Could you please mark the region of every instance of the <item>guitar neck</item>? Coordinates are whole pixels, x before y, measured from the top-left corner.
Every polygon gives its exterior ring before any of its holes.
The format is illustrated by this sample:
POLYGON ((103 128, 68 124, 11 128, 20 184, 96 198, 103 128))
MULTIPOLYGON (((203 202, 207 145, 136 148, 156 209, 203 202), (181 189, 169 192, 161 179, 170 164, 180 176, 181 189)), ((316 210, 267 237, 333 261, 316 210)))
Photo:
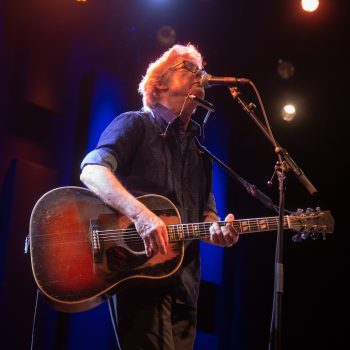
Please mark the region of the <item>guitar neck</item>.
MULTIPOLYGON (((173 225, 168 225, 167 227, 169 239, 170 242, 177 241, 199 239, 204 238, 210 236, 209 228, 214 222, 204 222, 202 223, 179 224, 173 225)), ((240 234, 259 232, 272 231, 277 230, 278 227, 279 217, 268 217, 262 218, 246 219, 236 220, 232 222, 234 229, 240 234)), ((289 228, 288 216, 283 216, 283 228, 289 228)), ((224 221, 220 221, 216 223, 220 226, 224 226, 228 223, 224 221)))

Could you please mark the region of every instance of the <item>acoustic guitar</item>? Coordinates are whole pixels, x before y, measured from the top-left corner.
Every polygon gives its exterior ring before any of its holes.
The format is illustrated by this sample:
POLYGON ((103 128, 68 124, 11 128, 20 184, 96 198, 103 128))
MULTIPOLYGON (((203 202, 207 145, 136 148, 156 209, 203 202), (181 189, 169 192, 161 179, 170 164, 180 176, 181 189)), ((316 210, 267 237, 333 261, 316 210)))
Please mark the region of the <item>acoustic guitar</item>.
MULTIPOLYGON (((43 195, 38 201, 33 209, 30 221, 30 252, 32 269, 35 281, 42 294, 55 309, 67 312, 75 312, 87 310, 98 305, 115 293, 119 289, 132 283, 153 282, 171 277, 180 267, 184 254, 184 241, 209 237, 210 222, 182 224, 177 207, 168 199, 159 195, 145 195, 137 198, 166 223, 169 239, 169 243, 166 255, 158 253, 150 257, 145 254, 143 242, 129 219, 104 203, 90 190, 80 187, 67 186, 54 189, 43 195)), ((318 234, 333 233, 334 221, 330 211, 317 211, 298 213, 282 217, 284 228, 318 234)), ((256 232, 275 231, 278 227, 278 216, 261 218, 236 220, 232 223, 236 231, 242 234, 256 232)), ((224 221, 218 225, 226 225, 224 221)))

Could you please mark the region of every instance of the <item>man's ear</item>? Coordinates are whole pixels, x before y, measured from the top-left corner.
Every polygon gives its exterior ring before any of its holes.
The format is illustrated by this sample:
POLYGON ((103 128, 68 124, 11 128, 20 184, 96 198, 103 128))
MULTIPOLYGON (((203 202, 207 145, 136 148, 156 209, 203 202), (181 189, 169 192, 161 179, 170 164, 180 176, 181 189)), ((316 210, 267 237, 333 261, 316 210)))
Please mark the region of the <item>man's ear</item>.
POLYGON ((168 88, 168 84, 166 82, 162 81, 157 81, 159 82, 156 82, 155 86, 159 91, 163 91, 163 92, 167 90, 168 88))

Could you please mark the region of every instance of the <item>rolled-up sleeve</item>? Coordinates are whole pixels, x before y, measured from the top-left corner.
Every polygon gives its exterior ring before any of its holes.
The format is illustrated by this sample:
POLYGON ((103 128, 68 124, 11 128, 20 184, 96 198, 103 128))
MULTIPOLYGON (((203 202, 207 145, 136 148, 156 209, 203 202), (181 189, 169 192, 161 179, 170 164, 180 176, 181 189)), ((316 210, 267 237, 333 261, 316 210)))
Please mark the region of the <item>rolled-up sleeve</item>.
POLYGON ((218 215, 217 211, 215 198, 213 193, 211 192, 210 191, 208 198, 208 200, 205 207, 205 211, 211 211, 218 215))
POLYGON ((117 166, 117 160, 113 152, 107 148, 98 148, 88 153, 85 157, 81 163, 81 169, 83 169, 85 165, 92 164, 101 165, 106 167, 110 169, 110 170, 114 172, 116 170, 117 166))
POLYGON ((80 167, 82 169, 89 164, 95 164, 104 166, 115 172, 117 168, 125 168, 137 150, 137 148, 143 138, 143 123, 138 112, 126 112, 116 117, 106 128, 101 135, 96 148, 87 154, 81 163, 80 167))

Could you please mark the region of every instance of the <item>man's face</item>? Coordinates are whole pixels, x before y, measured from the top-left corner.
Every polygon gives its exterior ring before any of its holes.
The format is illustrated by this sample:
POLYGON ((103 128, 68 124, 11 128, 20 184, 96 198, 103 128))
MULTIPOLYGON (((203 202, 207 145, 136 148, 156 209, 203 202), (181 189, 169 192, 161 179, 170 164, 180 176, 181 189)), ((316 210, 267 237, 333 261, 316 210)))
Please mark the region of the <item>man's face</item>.
POLYGON ((167 83, 168 91, 169 95, 173 96, 177 96, 186 97, 190 93, 198 97, 203 98, 205 94, 204 89, 200 83, 200 77, 205 73, 203 69, 199 69, 197 65, 189 60, 179 60, 179 61, 171 67, 170 66, 167 83))

